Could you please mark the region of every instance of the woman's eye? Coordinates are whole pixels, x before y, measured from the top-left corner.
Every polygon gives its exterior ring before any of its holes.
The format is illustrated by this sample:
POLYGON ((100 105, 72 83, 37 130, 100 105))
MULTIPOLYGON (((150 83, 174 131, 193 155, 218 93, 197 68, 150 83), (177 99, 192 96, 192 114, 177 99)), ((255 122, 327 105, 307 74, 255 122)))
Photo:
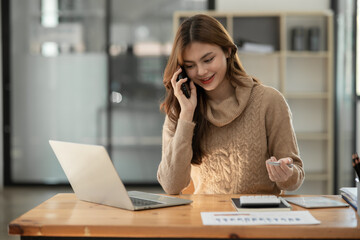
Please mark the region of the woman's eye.
POLYGON ((215 57, 211 57, 211 58, 204 61, 207 63, 211 62, 214 58, 215 57))
POLYGON ((185 65, 184 67, 187 69, 189 69, 193 67, 193 65, 185 65))

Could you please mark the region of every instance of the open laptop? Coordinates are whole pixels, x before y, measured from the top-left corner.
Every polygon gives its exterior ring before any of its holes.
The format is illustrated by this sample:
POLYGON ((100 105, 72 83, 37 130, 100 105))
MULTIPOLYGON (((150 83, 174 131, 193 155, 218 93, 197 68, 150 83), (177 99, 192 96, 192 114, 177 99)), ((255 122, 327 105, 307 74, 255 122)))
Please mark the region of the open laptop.
POLYGON ((157 208, 180 205, 189 204, 193 201, 184 199, 137 191, 131 191, 127 192, 106 150, 103 146, 82 144, 66 142, 50 140, 49 142, 67 177, 77 197, 81 200, 107 205, 129 210, 139 210, 157 208))

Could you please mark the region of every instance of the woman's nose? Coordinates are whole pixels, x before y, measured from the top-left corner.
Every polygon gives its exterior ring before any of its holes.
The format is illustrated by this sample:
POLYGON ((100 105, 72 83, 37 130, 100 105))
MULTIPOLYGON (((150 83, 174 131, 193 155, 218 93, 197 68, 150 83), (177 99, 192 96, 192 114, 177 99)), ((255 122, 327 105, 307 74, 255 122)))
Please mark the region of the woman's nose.
POLYGON ((198 65, 198 73, 197 71, 198 76, 203 76, 207 73, 207 69, 204 67, 200 65, 199 67, 198 65))

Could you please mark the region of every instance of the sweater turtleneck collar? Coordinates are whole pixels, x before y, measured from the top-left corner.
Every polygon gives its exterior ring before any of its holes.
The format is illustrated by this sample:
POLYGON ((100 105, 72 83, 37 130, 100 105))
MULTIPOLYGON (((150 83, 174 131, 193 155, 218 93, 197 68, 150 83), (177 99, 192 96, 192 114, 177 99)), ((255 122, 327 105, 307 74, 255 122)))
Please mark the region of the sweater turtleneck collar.
POLYGON ((241 77, 236 81, 231 81, 231 83, 234 88, 234 93, 236 94, 230 96, 222 101, 218 103, 210 99, 208 100, 206 118, 209 122, 218 127, 224 126, 230 123, 239 116, 241 115, 248 103, 250 96, 254 83, 252 77, 241 77))

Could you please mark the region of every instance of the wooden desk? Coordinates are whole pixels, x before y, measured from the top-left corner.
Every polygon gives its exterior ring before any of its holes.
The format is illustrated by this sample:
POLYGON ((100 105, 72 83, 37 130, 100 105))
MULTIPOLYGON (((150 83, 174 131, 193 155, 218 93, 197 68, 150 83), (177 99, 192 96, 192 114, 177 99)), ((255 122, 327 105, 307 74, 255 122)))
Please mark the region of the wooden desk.
MULTIPOLYGON (((331 208, 310 210, 311 214, 317 219, 321 221, 321 225, 257 226, 204 226, 201 219, 200 212, 235 211, 230 201, 230 197, 237 197, 241 195, 181 195, 182 198, 192 199, 194 202, 190 205, 134 212, 86 202, 78 200, 74 194, 58 194, 26 213, 9 224, 9 234, 19 235, 24 239, 37 239, 34 237, 41 237, 38 239, 54 239, 48 237, 53 236, 64 237, 105 237, 128 238, 243 238, 280 239, 289 238, 333 239, 337 238, 348 239, 360 239, 360 219, 352 207, 342 208, 331 208)), ((337 200, 343 201, 340 196, 330 196, 337 200)), ((294 205, 293 210, 305 210, 294 205)))

